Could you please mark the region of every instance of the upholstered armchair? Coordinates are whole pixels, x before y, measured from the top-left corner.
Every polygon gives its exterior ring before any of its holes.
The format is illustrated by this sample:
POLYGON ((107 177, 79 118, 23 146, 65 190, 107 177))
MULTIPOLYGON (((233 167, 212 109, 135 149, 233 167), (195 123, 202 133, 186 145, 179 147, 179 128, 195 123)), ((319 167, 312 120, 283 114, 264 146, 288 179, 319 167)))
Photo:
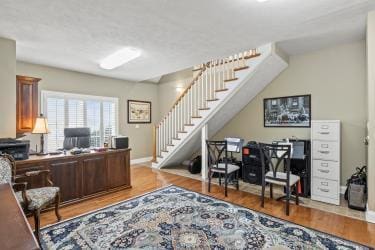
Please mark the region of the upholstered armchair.
POLYGON ((35 222, 35 235, 39 242, 40 218, 40 214, 41 210, 54 203, 55 205, 55 214, 59 222, 61 219, 61 215, 60 217, 59 210, 60 192, 58 187, 54 187, 52 182, 50 179, 50 175, 49 170, 43 170, 33 171, 27 172, 21 175, 16 175, 16 165, 14 160, 12 156, 4 154, 0 154, 0 184, 6 183, 10 183, 15 191, 16 197, 26 214, 30 213, 33 214, 35 222), (19 182, 16 180, 24 180, 32 176, 36 176, 41 174, 48 184, 47 187, 36 188, 32 189, 27 189, 27 182, 19 182))

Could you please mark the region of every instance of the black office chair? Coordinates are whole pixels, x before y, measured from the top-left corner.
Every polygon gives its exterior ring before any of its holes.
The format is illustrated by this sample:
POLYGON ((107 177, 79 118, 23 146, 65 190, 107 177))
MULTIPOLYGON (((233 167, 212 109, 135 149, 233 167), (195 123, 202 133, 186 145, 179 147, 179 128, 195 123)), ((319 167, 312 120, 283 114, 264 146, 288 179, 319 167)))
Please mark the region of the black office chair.
POLYGON ((296 199, 296 204, 299 204, 297 187, 300 177, 291 173, 290 169, 291 147, 290 145, 270 144, 260 144, 260 148, 262 165, 262 189, 261 206, 264 207, 264 203, 265 189, 267 183, 271 184, 270 185, 270 197, 273 198, 273 184, 278 185, 284 186, 286 194, 285 198, 286 202, 286 215, 289 215, 289 205, 291 198, 291 187, 295 187, 296 199), (279 166, 284 166, 284 172, 280 172, 279 166), (267 164, 270 170, 266 173, 267 164))
POLYGON ((63 147, 65 150, 69 150, 75 147, 80 148, 89 148, 90 146, 90 134, 91 136, 90 128, 65 128, 64 131, 64 136, 65 136, 64 140, 63 147))
POLYGON ((209 180, 208 187, 208 192, 210 192, 211 184, 211 180, 215 172, 219 175, 219 184, 221 187, 221 175, 224 175, 225 189, 225 196, 227 196, 227 191, 228 181, 230 177, 233 182, 236 186, 237 190, 239 189, 239 181, 238 183, 239 175, 239 171, 240 167, 236 165, 228 163, 227 141, 207 141, 206 142, 208 154, 208 176, 209 180))

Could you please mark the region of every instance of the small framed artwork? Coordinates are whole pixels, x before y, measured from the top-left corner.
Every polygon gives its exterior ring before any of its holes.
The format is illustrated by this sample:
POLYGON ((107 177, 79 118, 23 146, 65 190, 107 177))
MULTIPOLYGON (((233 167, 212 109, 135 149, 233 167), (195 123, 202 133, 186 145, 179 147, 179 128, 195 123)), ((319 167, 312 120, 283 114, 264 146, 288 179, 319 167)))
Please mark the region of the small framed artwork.
POLYGON ((147 101, 132 100, 128 100, 128 123, 130 124, 147 123, 151 123, 151 111, 152 113, 151 106, 151 102, 147 101))
POLYGON ((301 95, 297 96, 290 96, 284 97, 270 98, 264 99, 264 127, 304 127, 306 128, 311 127, 311 95, 301 95))

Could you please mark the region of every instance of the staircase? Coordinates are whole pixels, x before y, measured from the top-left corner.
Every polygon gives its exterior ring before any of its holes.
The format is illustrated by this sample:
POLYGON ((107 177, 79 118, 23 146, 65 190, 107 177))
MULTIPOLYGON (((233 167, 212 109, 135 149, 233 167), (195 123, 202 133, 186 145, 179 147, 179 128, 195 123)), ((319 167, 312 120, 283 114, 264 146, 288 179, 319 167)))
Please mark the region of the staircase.
MULTIPOLYGON (((154 126, 153 162, 152 167, 159 168, 166 166, 179 164, 183 161, 190 158, 192 153, 198 151, 201 146, 201 128, 207 127, 208 138, 217 132, 243 108, 268 84, 281 72, 287 67, 287 59, 280 55, 274 45, 270 44, 256 49, 249 50, 223 59, 213 60, 207 63, 194 67, 195 76, 192 82, 181 95, 174 104, 171 109, 161 121, 158 125, 154 126)), ((255 119, 263 119, 260 116, 255 119)))

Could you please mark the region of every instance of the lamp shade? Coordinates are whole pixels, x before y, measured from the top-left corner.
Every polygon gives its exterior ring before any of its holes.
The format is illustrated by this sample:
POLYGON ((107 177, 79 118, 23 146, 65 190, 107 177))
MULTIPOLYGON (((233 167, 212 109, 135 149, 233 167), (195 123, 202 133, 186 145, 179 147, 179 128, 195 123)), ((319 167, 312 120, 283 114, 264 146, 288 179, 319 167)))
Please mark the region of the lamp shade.
POLYGON ((34 134, 45 134, 49 133, 48 126, 48 122, 46 117, 41 116, 36 119, 36 120, 34 128, 32 132, 34 134))

